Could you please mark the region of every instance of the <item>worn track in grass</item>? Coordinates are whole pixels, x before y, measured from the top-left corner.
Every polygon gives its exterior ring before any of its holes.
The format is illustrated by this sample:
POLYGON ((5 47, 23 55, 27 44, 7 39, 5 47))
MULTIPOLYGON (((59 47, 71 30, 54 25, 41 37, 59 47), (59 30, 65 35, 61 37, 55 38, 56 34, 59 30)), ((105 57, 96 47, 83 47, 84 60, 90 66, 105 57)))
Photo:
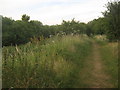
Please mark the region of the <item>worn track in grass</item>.
POLYGON ((100 52, 99 48, 100 50, 100 46, 94 41, 93 42, 93 48, 91 53, 92 54, 88 56, 85 61, 84 66, 84 67, 80 72, 79 77, 80 75, 79 81, 77 87, 82 88, 112 88, 114 87, 109 81, 111 77, 107 74, 106 75, 105 68, 106 68, 101 58, 100 52))

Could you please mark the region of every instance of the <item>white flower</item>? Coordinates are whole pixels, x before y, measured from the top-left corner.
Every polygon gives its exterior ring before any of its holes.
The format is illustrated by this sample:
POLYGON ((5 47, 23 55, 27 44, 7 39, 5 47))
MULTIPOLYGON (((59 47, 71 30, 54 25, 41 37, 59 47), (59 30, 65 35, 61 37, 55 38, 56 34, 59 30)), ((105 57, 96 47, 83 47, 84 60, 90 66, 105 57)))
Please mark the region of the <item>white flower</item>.
POLYGON ((10 87, 13 88, 15 87, 10 87))
POLYGON ((52 41, 53 43, 55 42, 53 41, 52 41))

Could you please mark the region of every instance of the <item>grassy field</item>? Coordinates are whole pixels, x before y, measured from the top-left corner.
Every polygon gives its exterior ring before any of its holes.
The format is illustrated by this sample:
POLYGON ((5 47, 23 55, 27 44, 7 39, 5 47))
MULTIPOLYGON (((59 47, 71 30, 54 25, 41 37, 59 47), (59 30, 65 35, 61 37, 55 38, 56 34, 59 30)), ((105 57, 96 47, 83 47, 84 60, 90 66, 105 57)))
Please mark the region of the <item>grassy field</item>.
MULTIPOLYGON (((91 56, 93 52, 97 52, 95 51, 99 50, 101 57, 100 61, 101 60, 105 66, 104 70, 103 71, 107 72, 110 76, 109 82, 114 86, 112 87, 117 87, 117 78, 118 74, 117 69, 117 59, 116 57, 117 53, 115 48, 117 48, 117 44, 116 43, 112 44, 104 41, 96 40, 89 38, 86 36, 72 36, 70 35, 61 37, 55 36, 53 37, 39 42, 29 43, 25 45, 17 46, 3 47, 3 58, 2 56, 3 66, 2 70, 3 72, 3 88, 65 88, 86 87, 92 87, 86 83, 92 75, 90 74, 94 67, 91 67, 97 63, 92 63, 92 64, 89 62, 94 62, 93 58, 97 58, 91 56), (93 42, 97 42, 100 47, 100 49, 96 49, 96 48, 93 42), (86 75, 86 71, 88 71, 87 75, 88 75, 85 79, 81 78, 85 75, 86 75), (92 57, 91 58, 88 59, 88 57, 92 57)), ((93 54, 94 56, 97 54, 93 54)), ((94 77, 91 78, 95 79, 94 77)), ((100 63, 102 62, 97 62, 100 63)), ((93 82, 95 81, 90 81, 93 82)))

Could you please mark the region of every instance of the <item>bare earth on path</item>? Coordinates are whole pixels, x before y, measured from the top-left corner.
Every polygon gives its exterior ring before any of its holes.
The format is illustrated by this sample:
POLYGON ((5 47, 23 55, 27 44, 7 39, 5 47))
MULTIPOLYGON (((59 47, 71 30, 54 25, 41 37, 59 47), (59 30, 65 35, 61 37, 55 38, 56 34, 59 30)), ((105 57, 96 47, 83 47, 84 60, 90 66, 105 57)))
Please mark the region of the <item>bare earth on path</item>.
POLYGON ((78 86, 78 87, 83 88, 113 88, 114 86, 109 82, 110 78, 110 76, 104 71, 105 67, 104 63, 102 61, 100 53, 100 47, 94 40, 93 42, 93 49, 91 50, 94 50, 90 53, 92 54, 90 55, 86 58, 84 66, 86 66, 81 71, 79 77, 80 75, 80 82, 82 81, 82 83, 79 83, 78 86))

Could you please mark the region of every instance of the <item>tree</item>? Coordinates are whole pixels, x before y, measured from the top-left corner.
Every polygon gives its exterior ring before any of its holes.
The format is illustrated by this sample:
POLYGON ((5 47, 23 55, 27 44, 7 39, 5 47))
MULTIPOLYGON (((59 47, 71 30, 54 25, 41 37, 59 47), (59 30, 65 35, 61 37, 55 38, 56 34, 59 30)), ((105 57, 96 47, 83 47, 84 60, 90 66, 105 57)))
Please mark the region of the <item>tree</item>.
POLYGON ((2 30, 3 28, 2 32, 3 30, 2 35, 2 40, 3 38, 2 43, 3 46, 15 45, 18 44, 16 45, 24 44, 30 41, 30 38, 35 37, 33 36, 38 37, 43 35, 43 26, 41 22, 33 20, 28 23, 28 21, 23 21, 26 19, 21 20, 17 20, 15 21, 11 19, 6 17, 2 17, 2 24, 3 26, 2 30))
POLYGON ((70 33, 77 34, 84 34, 85 33, 86 25, 85 23, 82 23, 78 21, 77 22, 74 18, 70 21, 64 21, 64 19, 61 25, 60 31, 62 31, 66 33, 67 34, 72 34, 70 33))
POLYGON ((103 14, 106 19, 108 23, 108 25, 107 36, 110 41, 115 41, 120 40, 120 1, 116 1, 112 2, 108 2, 107 7, 107 12, 106 10, 103 14))
POLYGON ((6 17, 2 17, 2 43, 3 47, 5 45, 11 45, 11 44, 12 38, 11 40, 12 37, 11 32, 13 24, 15 21, 11 19, 6 17))
POLYGON ((89 31, 86 31, 90 34, 91 31, 91 34, 97 35, 101 35, 106 34, 106 32, 108 28, 106 19, 104 17, 100 17, 100 18, 92 20, 93 21, 88 22, 88 27, 89 31))
POLYGON ((87 23, 87 28, 85 32, 87 35, 88 36, 90 37, 93 33, 90 25, 88 24, 87 23))
POLYGON ((30 16, 29 16, 25 14, 23 14, 21 20, 22 18, 22 21, 28 22, 30 20, 30 16))

